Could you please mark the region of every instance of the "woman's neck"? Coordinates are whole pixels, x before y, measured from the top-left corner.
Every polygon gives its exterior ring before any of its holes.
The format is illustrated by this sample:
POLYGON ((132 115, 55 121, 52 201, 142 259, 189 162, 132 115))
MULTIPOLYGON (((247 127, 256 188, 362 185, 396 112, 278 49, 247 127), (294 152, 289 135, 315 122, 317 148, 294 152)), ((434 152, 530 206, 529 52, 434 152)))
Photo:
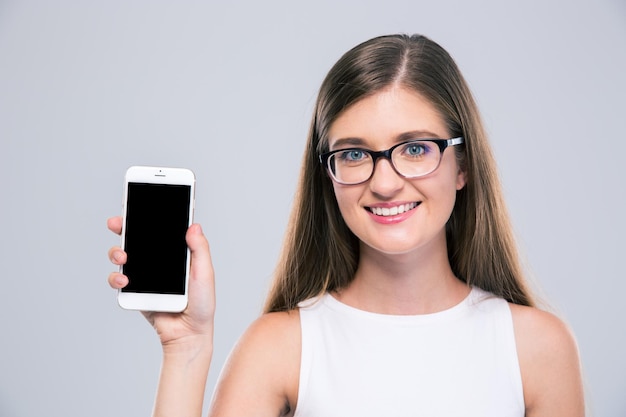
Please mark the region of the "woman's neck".
POLYGON ((363 310, 385 314, 409 315, 434 313, 450 308, 459 303, 468 295, 470 288, 463 282, 456 278, 450 266, 446 250, 421 250, 414 253, 388 255, 367 247, 362 247, 358 267, 353 281, 345 288, 335 293, 336 297, 344 303, 363 310))

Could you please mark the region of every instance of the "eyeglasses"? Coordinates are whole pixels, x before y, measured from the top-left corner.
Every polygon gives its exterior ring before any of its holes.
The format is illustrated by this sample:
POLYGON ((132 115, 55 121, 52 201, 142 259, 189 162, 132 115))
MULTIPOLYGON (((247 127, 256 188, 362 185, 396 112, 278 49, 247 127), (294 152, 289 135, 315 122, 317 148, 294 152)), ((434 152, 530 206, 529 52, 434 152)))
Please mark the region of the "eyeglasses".
POLYGON ((360 148, 351 148, 336 150, 319 155, 320 163, 325 166, 333 179, 338 183, 346 185, 355 185, 368 181, 373 175, 376 163, 379 158, 387 158, 396 172, 401 176, 407 178, 415 178, 427 175, 435 171, 440 164, 444 150, 448 147, 464 143, 463 136, 449 139, 421 139, 411 140, 397 144, 387 150, 376 151, 360 148))

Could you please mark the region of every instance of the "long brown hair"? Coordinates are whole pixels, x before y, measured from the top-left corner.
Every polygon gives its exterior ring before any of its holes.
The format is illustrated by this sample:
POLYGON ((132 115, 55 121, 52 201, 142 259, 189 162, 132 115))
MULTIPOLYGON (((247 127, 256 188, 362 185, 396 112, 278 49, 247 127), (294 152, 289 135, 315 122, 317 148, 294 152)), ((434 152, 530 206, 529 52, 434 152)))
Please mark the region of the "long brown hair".
POLYGON ((374 38, 355 47, 342 56, 325 78, 319 92, 305 150, 299 184, 282 252, 265 308, 265 312, 290 310, 296 307, 299 302, 327 291, 344 288, 353 280, 359 258, 359 241, 346 225, 340 213, 330 179, 319 162, 318 155, 328 150, 327 132, 332 124, 343 111, 358 101, 395 84, 411 89, 428 99, 440 113, 452 137, 463 136, 466 144, 455 147, 456 156, 467 177, 467 185, 458 192, 454 209, 446 227, 448 254, 452 270, 459 279, 502 297, 511 302, 524 305, 534 304, 524 279, 511 226, 503 199, 494 159, 484 131, 476 104, 464 79, 452 58, 440 45, 421 35, 391 35, 374 38))

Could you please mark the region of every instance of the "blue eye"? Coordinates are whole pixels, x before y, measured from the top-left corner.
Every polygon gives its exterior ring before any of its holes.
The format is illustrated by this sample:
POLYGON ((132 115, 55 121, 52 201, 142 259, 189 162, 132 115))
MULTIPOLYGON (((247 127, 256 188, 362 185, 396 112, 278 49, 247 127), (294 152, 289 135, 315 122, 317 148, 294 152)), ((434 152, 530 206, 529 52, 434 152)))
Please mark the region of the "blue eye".
POLYGON ((407 155, 412 156, 418 156, 422 155, 426 153, 427 149, 423 144, 419 143, 410 143, 412 144, 408 144, 404 150, 407 155))
POLYGON ((361 161, 367 158, 367 153, 361 150, 355 149, 350 149, 352 150, 347 150, 343 152, 340 152, 338 156, 342 161, 351 162, 356 162, 361 161))

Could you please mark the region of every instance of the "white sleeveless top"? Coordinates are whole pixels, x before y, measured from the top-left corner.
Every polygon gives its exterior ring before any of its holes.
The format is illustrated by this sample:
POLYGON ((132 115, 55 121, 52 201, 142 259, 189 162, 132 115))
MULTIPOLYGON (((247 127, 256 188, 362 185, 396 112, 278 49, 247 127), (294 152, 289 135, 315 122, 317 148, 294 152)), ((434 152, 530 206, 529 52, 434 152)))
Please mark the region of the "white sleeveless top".
POLYGON ((521 376, 517 355, 510 309, 507 302, 474 287, 468 297, 459 304, 447 310, 433 314, 409 316, 384 315, 359 310, 344 304, 328 294, 299 304, 302 333, 302 347, 299 389, 295 417, 369 417, 398 416, 522 417, 525 413, 521 376))

